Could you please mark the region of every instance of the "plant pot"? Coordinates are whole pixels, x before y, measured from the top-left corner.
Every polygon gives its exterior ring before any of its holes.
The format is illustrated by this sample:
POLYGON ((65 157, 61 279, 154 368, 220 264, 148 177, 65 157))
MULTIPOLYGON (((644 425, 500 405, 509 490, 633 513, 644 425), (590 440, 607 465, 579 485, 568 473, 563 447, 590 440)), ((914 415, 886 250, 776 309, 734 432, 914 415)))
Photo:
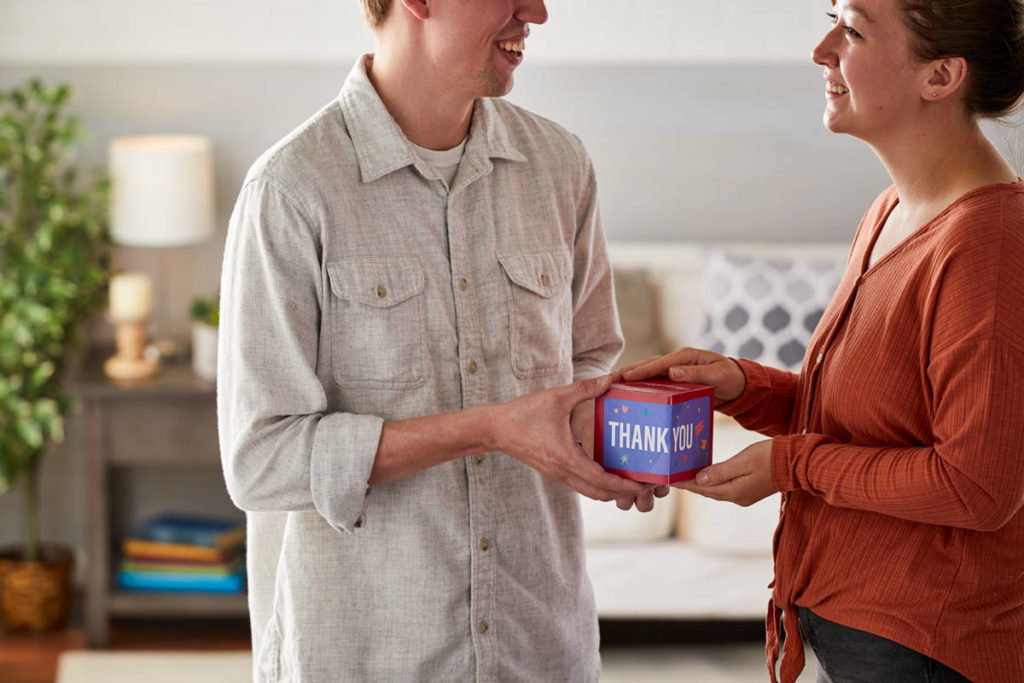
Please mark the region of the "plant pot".
POLYGON ((63 545, 51 544, 40 544, 40 561, 23 561, 21 546, 0 549, 0 616, 4 629, 9 631, 26 630, 39 632, 62 627, 66 623, 71 599, 71 575, 73 556, 71 549, 63 545))
POLYGON ((211 382, 216 380, 217 362, 218 328, 195 320, 192 324, 192 367, 196 375, 203 379, 211 382))

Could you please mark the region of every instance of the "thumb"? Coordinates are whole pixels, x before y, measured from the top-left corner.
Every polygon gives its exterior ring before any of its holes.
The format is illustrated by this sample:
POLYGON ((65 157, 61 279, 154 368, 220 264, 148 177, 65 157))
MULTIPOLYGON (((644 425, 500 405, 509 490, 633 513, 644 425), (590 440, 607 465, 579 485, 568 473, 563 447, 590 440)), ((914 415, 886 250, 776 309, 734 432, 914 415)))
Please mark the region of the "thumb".
POLYGON ((725 483, 743 474, 742 469, 735 464, 732 459, 717 464, 709 465, 698 472, 695 478, 696 483, 703 486, 713 486, 725 483))
POLYGON ((606 391, 612 383, 612 378, 610 374, 598 377, 579 381, 572 385, 574 405, 578 405, 584 401, 598 397, 606 391))

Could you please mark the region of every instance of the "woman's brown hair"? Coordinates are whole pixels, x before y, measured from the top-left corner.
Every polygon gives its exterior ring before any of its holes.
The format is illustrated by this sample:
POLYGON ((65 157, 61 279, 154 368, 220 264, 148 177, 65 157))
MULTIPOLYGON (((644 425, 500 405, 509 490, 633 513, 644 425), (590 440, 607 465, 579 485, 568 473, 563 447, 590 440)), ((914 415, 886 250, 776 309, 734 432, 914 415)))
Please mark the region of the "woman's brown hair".
POLYGON ((911 48, 916 57, 926 61, 948 57, 961 57, 966 60, 968 72, 964 97, 965 105, 969 114, 985 117, 1001 117, 1013 113, 1019 105, 1024 94, 1024 0, 898 0, 904 21, 912 33, 911 48))

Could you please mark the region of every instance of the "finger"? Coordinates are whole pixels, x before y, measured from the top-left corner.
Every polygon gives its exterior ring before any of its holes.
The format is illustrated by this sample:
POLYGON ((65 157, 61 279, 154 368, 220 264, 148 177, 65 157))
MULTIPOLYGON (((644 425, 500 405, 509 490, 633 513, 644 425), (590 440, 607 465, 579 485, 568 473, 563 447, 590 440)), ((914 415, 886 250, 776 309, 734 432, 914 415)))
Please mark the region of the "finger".
POLYGON ((726 363, 716 362, 711 364, 689 365, 676 365, 669 368, 667 372, 670 379, 677 382, 686 382, 719 386, 728 383, 730 379, 729 368, 726 363))
POLYGON ((627 369, 623 369, 623 379, 627 381, 639 381, 645 379, 666 375, 669 367, 674 364, 671 360, 663 358, 657 358, 642 363, 627 369))
POLYGON ((616 505, 620 510, 627 511, 631 509, 636 499, 634 496, 616 498, 616 505))
POLYGON ((628 381, 636 381, 653 377, 668 375, 669 369, 674 366, 687 365, 704 362, 704 352, 687 347, 669 355, 652 358, 632 368, 628 372, 624 372, 624 378, 628 381))
POLYGON ((573 468, 566 468, 567 472, 578 479, 586 482, 588 486, 603 490, 611 495, 604 500, 623 497, 634 497, 642 494, 646 490, 644 485, 608 472, 585 454, 581 449, 576 449, 584 456, 585 462, 573 468))
POLYGON ((634 362, 624 366, 618 370, 616 374, 620 376, 624 373, 651 363, 663 357, 663 356, 655 355, 657 356, 651 356, 639 361, 634 362))
POLYGON ((643 512, 648 512, 652 510, 654 506, 654 499, 652 491, 648 491, 637 497, 635 504, 638 511, 643 512))
POLYGON ((655 487, 653 491, 653 495, 658 498, 664 498, 669 494, 671 490, 671 486, 667 485, 660 485, 655 487))
POLYGON ((611 383, 611 375, 605 375, 598 377, 579 381, 567 387, 567 392, 572 402, 570 406, 574 407, 590 399, 596 398, 605 392, 611 383))

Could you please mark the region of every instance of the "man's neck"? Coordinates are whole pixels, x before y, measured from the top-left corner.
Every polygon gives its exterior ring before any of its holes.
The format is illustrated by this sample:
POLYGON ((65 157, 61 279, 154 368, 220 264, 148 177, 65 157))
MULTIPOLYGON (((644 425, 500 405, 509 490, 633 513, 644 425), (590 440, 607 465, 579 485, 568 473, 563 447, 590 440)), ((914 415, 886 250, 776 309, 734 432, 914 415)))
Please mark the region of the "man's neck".
POLYGON ((452 93, 448 83, 444 82, 441 74, 406 67, 414 62, 399 55, 382 54, 367 56, 366 67, 369 78, 385 106, 410 141, 422 147, 433 150, 445 150, 455 147, 468 135, 475 100, 452 93))

